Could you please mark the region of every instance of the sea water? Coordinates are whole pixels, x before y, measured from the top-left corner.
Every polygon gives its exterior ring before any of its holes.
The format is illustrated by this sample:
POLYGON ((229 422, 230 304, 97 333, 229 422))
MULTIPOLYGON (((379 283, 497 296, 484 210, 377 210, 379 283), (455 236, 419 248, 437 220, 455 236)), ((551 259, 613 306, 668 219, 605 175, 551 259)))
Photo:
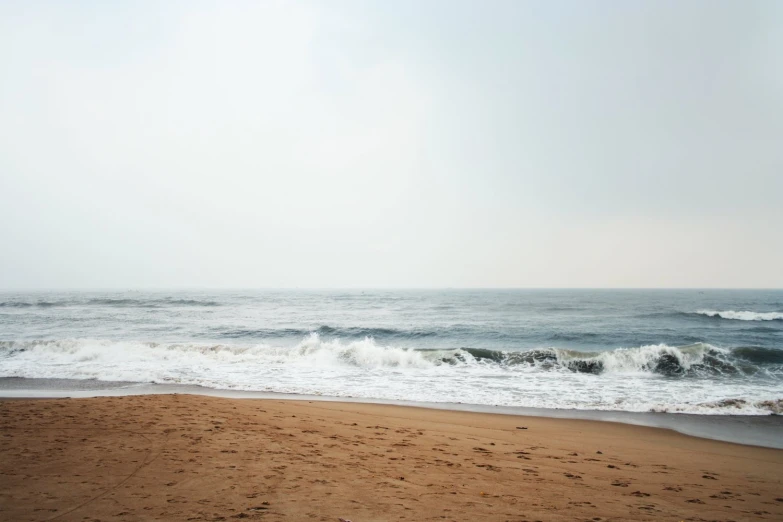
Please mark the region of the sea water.
POLYGON ((352 398, 539 408, 741 415, 783 412, 783 291, 731 290, 238 290, 232 291, 78 292, 0 293, 0 377, 199 385, 219 390, 244 390, 352 398))

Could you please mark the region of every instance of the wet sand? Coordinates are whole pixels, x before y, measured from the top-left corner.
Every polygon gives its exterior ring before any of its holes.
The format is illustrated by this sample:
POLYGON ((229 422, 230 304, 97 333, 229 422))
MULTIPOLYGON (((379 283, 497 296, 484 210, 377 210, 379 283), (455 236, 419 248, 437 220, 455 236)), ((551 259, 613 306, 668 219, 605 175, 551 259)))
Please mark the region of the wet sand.
POLYGON ((783 451, 691 437, 667 430, 598 421, 517 416, 356 403, 234 399, 189 395, 143 395, 76 399, 0 400, 0 520, 231 520, 235 519, 339 521, 428 520, 783 520, 783 451))
POLYGON ((669 429, 697 437, 758 446, 783 449, 783 415, 700 415, 662 412, 641 412, 534 408, 452 403, 435 403, 353 397, 349 399, 319 395, 285 394, 271 392, 215 389, 191 385, 175 384, 163 384, 67 379, 36 379, 0 377, 0 399, 63 398, 83 398, 137 395, 182 394, 241 399, 252 399, 353 402, 371 404, 384 404, 410 406, 433 409, 540 417, 595 420, 669 429))

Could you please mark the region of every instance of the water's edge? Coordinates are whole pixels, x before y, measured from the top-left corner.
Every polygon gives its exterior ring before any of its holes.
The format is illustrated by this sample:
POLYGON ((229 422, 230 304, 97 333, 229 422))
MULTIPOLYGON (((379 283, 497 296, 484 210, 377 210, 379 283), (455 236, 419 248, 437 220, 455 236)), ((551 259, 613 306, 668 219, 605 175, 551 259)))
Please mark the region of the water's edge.
POLYGON ((479 405, 455 403, 439 403, 338 397, 213 389, 191 385, 113 382, 64 379, 46 379, 0 378, 0 399, 83 398, 117 396, 167 394, 188 394, 237 399, 265 399, 322 401, 396 405, 445 410, 570 419, 578 419, 620 423, 667 429, 691 436, 746 445, 783 449, 783 415, 701 415, 673 413, 551 409, 479 405))

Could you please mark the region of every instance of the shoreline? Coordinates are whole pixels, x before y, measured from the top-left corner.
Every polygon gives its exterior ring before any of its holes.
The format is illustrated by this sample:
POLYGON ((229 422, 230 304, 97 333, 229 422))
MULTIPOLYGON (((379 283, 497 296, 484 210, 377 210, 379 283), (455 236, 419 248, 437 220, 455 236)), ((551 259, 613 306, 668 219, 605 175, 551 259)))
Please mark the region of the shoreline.
POLYGON ((774 520, 783 518, 783 499, 780 494, 783 451, 696 438, 663 429, 581 419, 558 419, 351 402, 261 399, 235 399, 195 395, 165 394, 66 399, 0 400, 0 518, 12 520, 142 520, 159 519, 227 521, 235 519, 336 521, 339 517, 356 522, 391 520, 602 520, 774 520))
POLYGON ((0 399, 37 399, 115 397, 124 396, 186 394, 220 398, 248 400, 252 399, 269 400, 312 401, 399 406, 445 411, 484 413, 502 415, 609 422, 671 430, 686 435, 705 439, 759 447, 783 449, 783 415, 712 415, 658 412, 637 412, 602 410, 575 410, 496 406, 453 403, 437 403, 313 395, 283 394, 279 393, 213 389, 190 385, 138 383, 64 379, 0 378, 0 399))

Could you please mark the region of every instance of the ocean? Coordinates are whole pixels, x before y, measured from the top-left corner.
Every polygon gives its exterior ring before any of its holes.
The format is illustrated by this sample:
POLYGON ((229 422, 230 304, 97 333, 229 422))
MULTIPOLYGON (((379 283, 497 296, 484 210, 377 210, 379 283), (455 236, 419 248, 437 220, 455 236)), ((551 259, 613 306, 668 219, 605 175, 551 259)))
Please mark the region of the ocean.
POLYGON ((101 383, 189 385, 224 391, 236 390, 374 400, 553 409, 636 412, 670 412, 718 415, 766 415, 783 413, 783 290, 449 290, 281 290, 110 292, 45 292, 0 294, 0 378, 82 381, 85 389, 101 388, 101 383))

